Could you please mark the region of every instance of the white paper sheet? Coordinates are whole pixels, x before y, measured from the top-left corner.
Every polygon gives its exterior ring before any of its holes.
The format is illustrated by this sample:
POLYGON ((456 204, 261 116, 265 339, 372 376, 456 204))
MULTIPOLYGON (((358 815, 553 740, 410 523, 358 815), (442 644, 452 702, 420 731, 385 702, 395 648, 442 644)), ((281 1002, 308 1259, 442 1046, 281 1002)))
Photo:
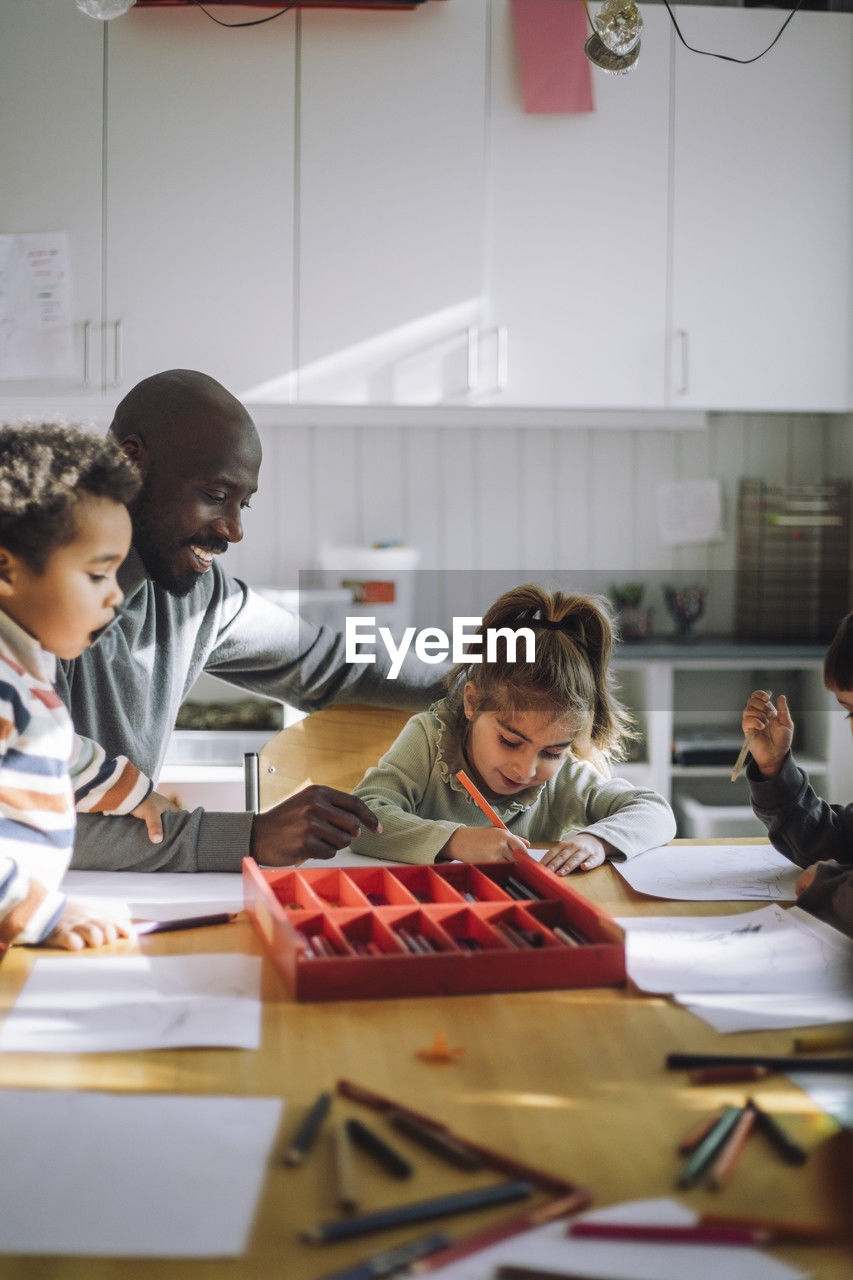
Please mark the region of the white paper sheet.
POLYGON ((731 916, 622 918, 618 921, 626 931, 626 964, 628 975, 642 990, 667 993, 721 1031, 749 1030, 777 1026, 804 1026, 853 1019, 853 941, 796 907, 785 909, 775 904, 753 912, 731 916))
POLYGON ((708 479, 658 484, 656 488, 656 506, 660 539, 663 544, 669 546, 704 543, 723 539, 722 514, 722 487, 718 480, 708 479))
POLYGON ((796 898, 795 883, 802 870, 769 845, 734 844, 720 845, 661 846, 625 861, 613 861, 614 868, 637 892, 668 899, 722 901, 751 900, 792 901, 796 898))
POLYGON ((243 906, 242 876, 238 873, 200 873, 188 874, 151 872, 147 873, 68 871, 62 882, 62 890, 73 900, 96 904, 118 916, 165 921, 187 916, 241 910, 243 906))
POLYGON ((281 1099, 158 1095, 130 1095, 39 1090, 0 1090, 0 1131, 4 1158, 0 1162, 0 1253, 156 1257, 232 1257, 244 1251, 282 1109, 281 1099))
POLYGON ((68 240, 67 232, 0 235, 0 379, 18 379, 68 377, 74 374, 68 240))
MULTIPOLYGON (((706 1280, 805 1280, 805 1274, 755 1248, 720 1246, 613 1242, 570 1238, 566 1232, 565 1220, 518 1235, 430 1273, 430 1280, 491 1280, 498 1265, 513 1265, 565 1271, 599 1280, 706 1280)), ((698 1216, 675 1200, 662 1199, 625 1203, 585 1213, 578 1220, 676 1225, 692 1224, 698 1216)))
POLYGON ((0 1051, 76 1053, 126 1051, 198 1046, 258 1048, 260 1043, 260 958, 235 954, 210 955, 94 957, 84 956, 38 957, 18 999, 0 1027, 0 1051))

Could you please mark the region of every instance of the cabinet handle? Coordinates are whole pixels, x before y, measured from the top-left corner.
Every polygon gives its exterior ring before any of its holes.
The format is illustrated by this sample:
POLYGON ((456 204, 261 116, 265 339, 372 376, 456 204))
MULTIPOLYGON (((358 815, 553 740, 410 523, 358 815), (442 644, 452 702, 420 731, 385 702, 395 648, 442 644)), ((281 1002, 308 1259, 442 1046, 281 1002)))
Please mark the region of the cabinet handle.
POLYGON ((117 387, 121 385, 123 380, 123 321, 120 320, 113 323, 114 334, 113 355, 114 376, 112 385, 117 387))
POLYGON ((689 335, 687 330, 680 328, 677 332, 680 344, 681 363, 681 377, 678 389, 678 395, 687 395, 689 388, 689 335))
POLYGON ((91 345, 92 322, 87 320, 83 325, 83 361, 82 384, 83 388, 88 388, 91 384, 91 345))
POLYGON ((502 391, 507 387, 508 381, 508 330, 506 326, 498 326, 496 331, 497 342, 496 386, 498 391, 502 391))
POLYGON ((467 388, 470 393, 477 390, 479 378, 479 328, 470 326, 467 330, 467 388))

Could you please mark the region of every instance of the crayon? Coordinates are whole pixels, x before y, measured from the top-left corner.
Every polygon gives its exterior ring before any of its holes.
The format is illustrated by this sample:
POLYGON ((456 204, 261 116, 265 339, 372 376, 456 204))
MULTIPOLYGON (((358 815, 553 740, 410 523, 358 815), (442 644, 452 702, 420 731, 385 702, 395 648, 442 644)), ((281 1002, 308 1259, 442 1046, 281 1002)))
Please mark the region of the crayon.
POLYGON ((742 1109, 733 1129, 716 1156, 710 1170, 709 1185, 712 1189, 719 1190, 724 1186, 731 1176, 737 1162, 756 1121, 755 1109, 748 1103, 742 1109))
POLYGON ((621 1241, 694 1244, 741 1245, 765 1245, 772 1240, 772 1232, 745 1227, 710 1226, 701 1223, 684 1225, 640 1224, 581 1221, 569 1225, 566 1233, 575 1238, 582 1238, 621 1241))
POLYGON ((353 1213, 359 1208, 359 1199, 356 1189, 356 1178, 349 1136, 345 1124, 337 1124, 332 1132, 332 1142, 336 1187, 337 1204, 344 1213, 353 1213))
POLYGON ((492 807, 488 803, 464 771, 458 771, 456 776, 471 797, 494 827, 507 831, 508 829, 492 807))
POLYGON ((353 1143, 372 1157, 391 1175, 398 1178, 409 1178, 413 1172, 413 1166, 381 1137, 356 1118, 346 1120, 346 1127, 349 1137, 353 1143))
POLYGON ((696 1147, 685 1162, 677 1179, 677 1185, 682 1188, 691 1187, 699 1180, 726 1140, 735 1126, 741 1113, 741 1107, 727 1107, 717 1123, 700 1143, 696 1147))
POLYGON ((790 1138, 773 1116, 762 1108, 751 1099, 750 1105, 754 1111, 758 1127, 766 1135, 782 1157, 790 1164, 800 1165, 806 1162, 808 1158, 808 1153, 790 1138))
POLYGON ((321 1126, 331 1104, 331 1093, 323 1091, 317 1098, 307 1112, 292 1138, 284 1157, 284 1163, 294 1166, 300 1163, 316 1141, 321 1126))

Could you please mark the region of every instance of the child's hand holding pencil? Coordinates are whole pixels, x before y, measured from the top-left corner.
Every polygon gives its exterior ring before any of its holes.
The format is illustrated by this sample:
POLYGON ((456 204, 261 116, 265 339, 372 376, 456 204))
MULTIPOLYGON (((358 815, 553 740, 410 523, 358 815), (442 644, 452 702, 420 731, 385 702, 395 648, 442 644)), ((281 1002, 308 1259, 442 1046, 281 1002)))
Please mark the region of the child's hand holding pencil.
POLYGON ((773 778, 779 773, 793 741, 794 723, 791 717, 785 695, 780 695, 775 707, 770 692, 756 689, 750 696, 742 714, 742 728, 746 738, 743 749, 732 772, 732 782, 736 779, 745 761, 747 751, 751 754, 763 778, 773 778))

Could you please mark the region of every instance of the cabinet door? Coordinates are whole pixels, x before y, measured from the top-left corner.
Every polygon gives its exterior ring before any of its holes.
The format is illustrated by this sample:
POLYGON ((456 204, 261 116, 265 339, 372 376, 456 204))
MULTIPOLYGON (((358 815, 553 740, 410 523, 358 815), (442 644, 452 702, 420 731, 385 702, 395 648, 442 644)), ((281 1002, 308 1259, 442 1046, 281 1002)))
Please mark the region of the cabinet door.
MULTIPOLYGON (((800 11, 769 53, 748 67, 702 56, 675 45, 672 405, 722 409, 833 411, 849 407, 851 191, 851 67, 853 63, 853 16, 800 11)), ((783 11, 683 7, 676 12, 684 38, 693 46, 747 58, 769 45, 784 19, 783 11)))
POLYGON ((264 398, 260 388, 275 387, 278 399, 288 400, 293 348, 293 291, 292 268, 294 139, 295 31, 293 14, 258 27, 228 31, 211 22, 199 9, 132 10, 109 28, 107 123, 107 273, 109 382, 123 392, 143 377, 171 367, 191 367, 212 374, 241 399, 264 398))
POLYGON ((0 0, 0 120, 0 172, 3 176, 0 210, 0 233, 68 232, 75 372, 69 377, 46 380, 0 380, 2 396, 57 396, 72 411, 74 400, 97 389, 97 364, 101 299, 101 137, 104 25, 82 15, 69 0, 40 0, 39 4, 0 0))
POLYGON ((482 304, 486 26, 487 0, 425 5, 412 12, 301 12, 299 208, 299 399, 306 403, 435 403, 466 398, 468 381, 468 329, 479 325, 482 304))
POLYGON ((594 113, 531 116, 523 113, 509 0, 494 0, 493 11, 489 225, 490 233, 489 324, 507 328, 506 386, 499 401, 523 405, 661 407, 665 391, 667 221, 670 32, 664 9, 645 5, 642 49, 635 71, 622 77, 593 70, 594 113))

